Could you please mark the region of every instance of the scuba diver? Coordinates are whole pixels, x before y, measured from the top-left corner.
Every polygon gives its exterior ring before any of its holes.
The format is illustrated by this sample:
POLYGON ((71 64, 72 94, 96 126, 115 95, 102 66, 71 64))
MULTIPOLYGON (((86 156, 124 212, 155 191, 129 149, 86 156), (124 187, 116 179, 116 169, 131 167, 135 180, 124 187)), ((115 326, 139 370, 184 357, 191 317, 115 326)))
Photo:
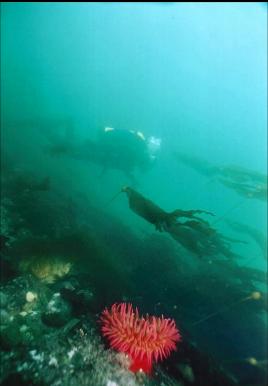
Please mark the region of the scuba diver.
POLYGON ((141 171, 147 170, 151 165, 151 161, 146 139, 140 131, 117 129, 107 127, 101 131, 97 143, 98 146, 100 159, 103 167, 103 173, 108 169, 115 169, 120 170, 133 180, 133 174, 137 169, 141 171))
POLYGON ((114 169, 122 171, 132 182, 135 182, 134 174, 136 170, 145 171, 151 167, 157 157, 161 144, 161 140, 152 136, 147 138, 140 131, 121 129, 106 127, 99 132, 98 138, 94 141, 90 139, 86 140, 81 143, 75 143, 72 137, 72 141, 65 140, 52 146, 49 151, 50 155, 59 156, 64 155, 75 159, 88 161, 102 167, 102 175, 109 169, 114 169))

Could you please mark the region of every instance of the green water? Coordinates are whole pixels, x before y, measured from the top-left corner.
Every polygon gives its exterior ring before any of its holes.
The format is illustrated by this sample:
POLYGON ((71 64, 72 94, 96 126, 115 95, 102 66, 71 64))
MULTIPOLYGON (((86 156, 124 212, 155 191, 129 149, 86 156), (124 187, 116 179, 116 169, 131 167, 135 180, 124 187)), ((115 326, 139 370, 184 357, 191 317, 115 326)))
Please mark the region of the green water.
MULTIPOLYGON (((3 263, 1 282, 3 297, 3 324, 1 334, 10 337, 3 341, 3 375, 0 380, 7 384, 37 384, 54 385, 65 374, 62 384, 109 385, 161 384, 170 385, 248 385, 265 385, 267 306, 267 216, 267 3, 28 3, 1 3, 1 235, 8 238, 0 256, 3 263), (101 335, 97 321, 103 308, 124 300, 138 306, 141 312, 174 318, 184 338, 177 352, 158 367, 158 376, 138 380, 126 370, 123 376, 108 355, 108 345, 101 335), (185 245, 186 235, 181 241, 172 239, 170 229, 162 231, 130 208, 127 195, 119 192, 123 186, 129 186, 167 212, 198 209, 210 212, 215 216, 200 215, 220 236, 212 253, 210 238, 190 229, 194 245, 200 236, 199 253, 185 245), (94 370, 76 370, 77 378, 66 373, 65 354, 74 347, 80 327, 95 331, 87 344, 98 352, 96 340, 106 344, 102 354, 106 368, 89 356, 94 370), (66 308, 60 321, 21 322, 15 318, 24 310, 25 294, 34 288, 41 302, 32 309, 41 315, 52 296, 65 289, 66 283, 76 290, 65 298, 66 308), (54 335, 62 332, 68 320, 74 320, 74 328, 67 332, 72 346, 63 349, 55 336, 55 357, 60 365, 53 367, 53 376, 47 376, 51 367, 48 347, 54 335), (116 138, 111 148, 101 140, 105 126, 131 136, 116 138), (35 273, 47 257, 55 272, 35 273), (197 366, 197 354, 189 350, 188 343, 210 359, 197 366), (18 332, 25 323, 34 339, 18 338, 18 332), (33 350, 45 355, 43 371, 34 357, 33 350), (192 368, 194 379, 187 378, 181 369, 186 364, 192 368), (147 149, 152 138, 159 144, 154 154, 147 149), (256 291, 262 297, 256 301, 249 297, 256 291), (219 378, 220 367, 228 380, 219 378), (11 327, 10 314, 18 324, 11 327), (209 368, 217 368, 212 376, 209 368), (253 356, 257 364, 248 361, 253 356), (138 130, 144 138, 137 137, 138 130)), ((82 343, 79 349, 84 357, 89 355, 82 343)))

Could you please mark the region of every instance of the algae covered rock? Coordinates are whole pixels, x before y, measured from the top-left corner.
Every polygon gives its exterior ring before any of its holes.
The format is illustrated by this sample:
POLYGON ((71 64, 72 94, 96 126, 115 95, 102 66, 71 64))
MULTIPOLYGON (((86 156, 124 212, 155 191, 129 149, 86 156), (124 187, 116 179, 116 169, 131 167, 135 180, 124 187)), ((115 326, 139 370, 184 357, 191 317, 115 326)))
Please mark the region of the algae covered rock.
POLYGON ((69 273, 71 269, 72 265, 70 261, 62 257, 55 256, 33 256, 28 258, 23 259, 20 265, 22 272, 26 272, 30 273, 43 282, 47 284, 52 284, 58 279, 63 277, 69 273))

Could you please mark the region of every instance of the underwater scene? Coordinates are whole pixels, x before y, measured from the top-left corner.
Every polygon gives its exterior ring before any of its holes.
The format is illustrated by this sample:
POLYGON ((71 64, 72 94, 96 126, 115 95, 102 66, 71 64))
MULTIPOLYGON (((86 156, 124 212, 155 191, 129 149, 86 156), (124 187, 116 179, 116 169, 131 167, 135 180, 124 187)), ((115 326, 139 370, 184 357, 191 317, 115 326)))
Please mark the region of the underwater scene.
POLYGON ((267 382, 267 17, 267 3, 220 3, 138 2, 86 3, 33 2, 15 3, 1 2, 1 140, 0 359, 0 384, 17 386, 265 386, 267 382))

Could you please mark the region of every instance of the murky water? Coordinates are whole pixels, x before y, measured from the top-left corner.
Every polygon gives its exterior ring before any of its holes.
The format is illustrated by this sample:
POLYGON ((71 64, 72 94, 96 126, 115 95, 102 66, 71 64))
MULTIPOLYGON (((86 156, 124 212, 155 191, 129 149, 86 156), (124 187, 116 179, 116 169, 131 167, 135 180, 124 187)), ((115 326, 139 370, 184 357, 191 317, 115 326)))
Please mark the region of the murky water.
POLYGON ((267 358, 266 335, 267 321, 267 6, 263 3, 30 3, 1 3, 1 6, 1 331, 1 382, 5 385, 92 385, 96 386, 137 385, 265 385, 267 358), (129 302, 134 308, 124 307, 129 302))

